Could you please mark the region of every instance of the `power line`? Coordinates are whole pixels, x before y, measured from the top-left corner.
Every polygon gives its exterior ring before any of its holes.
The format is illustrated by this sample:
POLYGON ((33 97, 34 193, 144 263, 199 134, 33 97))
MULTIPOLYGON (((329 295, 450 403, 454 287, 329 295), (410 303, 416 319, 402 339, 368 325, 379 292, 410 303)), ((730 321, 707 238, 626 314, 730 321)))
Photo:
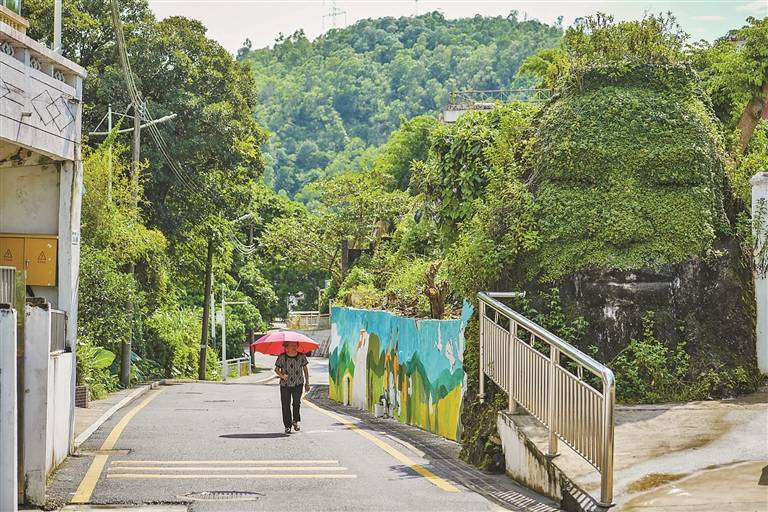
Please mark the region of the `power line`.
MULTIPOLYGON (((118 46, 118 51, 123 68, 128 92, 135 109, 140 109, 135 113, 148 120, 146 126, 151 136, 178 182, 192 194, 201 194, 215 206, 220 202, 213 196, 208 188, 199 183, 193 174, 186 173, 179 163, 170 155, 167 144, 156 124, 162 120, 154 120, 136 84, 126 46, 122 24, 119 14, 118 0, 111 0, 112 14, 118 46)), ((234 237, 231 233, 226 233, 237 251, 247 256, 253 254, 256 249, 254 245, 245 245, 234 237)))

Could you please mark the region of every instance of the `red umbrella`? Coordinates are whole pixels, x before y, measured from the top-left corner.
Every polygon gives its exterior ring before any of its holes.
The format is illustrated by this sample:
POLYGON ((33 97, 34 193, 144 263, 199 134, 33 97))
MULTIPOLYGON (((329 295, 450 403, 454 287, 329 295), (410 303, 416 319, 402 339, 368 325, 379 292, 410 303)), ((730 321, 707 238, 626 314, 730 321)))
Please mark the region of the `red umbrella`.
POLYGON ((285 353, 284 342, 298 342, 298 352, 307 353, 319 348, 319 343, 300 333, 292 331, 277 331, 269 333, 255 341, 250 346, 252 350, 258 352, 269 355, 279 355, 285 353))

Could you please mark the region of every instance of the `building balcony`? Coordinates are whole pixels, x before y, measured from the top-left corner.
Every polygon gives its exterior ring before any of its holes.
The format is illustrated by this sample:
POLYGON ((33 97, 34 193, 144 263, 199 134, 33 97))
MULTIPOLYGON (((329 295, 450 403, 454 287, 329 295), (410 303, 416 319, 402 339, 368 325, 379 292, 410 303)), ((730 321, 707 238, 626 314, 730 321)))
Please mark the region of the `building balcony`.
POLYGON ((7 8, 0 6, 0 161, 28 159, 31 151, 55 160, 76 160, 76 150, 79 146, 82 102, 82 81, 86 74, 85 69, 25 35, 26 21, 7 8))

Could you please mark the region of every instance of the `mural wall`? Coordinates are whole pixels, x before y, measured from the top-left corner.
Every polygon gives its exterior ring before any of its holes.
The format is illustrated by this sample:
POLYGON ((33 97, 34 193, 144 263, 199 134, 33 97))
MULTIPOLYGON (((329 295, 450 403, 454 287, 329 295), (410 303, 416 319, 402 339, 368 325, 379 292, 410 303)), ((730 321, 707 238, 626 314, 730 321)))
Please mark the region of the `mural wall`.
POLYGON ((463 365, 464 331, 473 310, 469 303, 465 303, 460 320, 436 320, 399 317, 387 312, 336 307, 332 309, 331 340, 329 362, 329 391, 331 399, 373 411, 375 404, 384 398, 391 416, 401 421, 457 441, 461 434, 460 413, 466 381, 463 365))

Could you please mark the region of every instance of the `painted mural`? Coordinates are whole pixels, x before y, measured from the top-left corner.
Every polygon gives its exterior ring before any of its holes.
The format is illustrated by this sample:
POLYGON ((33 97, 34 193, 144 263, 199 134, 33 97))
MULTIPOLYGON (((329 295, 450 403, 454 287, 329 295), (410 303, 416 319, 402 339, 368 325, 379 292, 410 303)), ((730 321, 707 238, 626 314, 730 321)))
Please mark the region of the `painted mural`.
POLYGON ((463 365, 464 331, 473 310, 469 303, 465 303, 459 320, 414 319, 396 316, 388 312, 337 307, 332 309, 331 340, 329 362, 329 391, 331 399, 371 411, 383 399, 390 415, 402 422, 413 425, 453 440, 458 440, 461 434, 460 413, 466 382, 463 365))

